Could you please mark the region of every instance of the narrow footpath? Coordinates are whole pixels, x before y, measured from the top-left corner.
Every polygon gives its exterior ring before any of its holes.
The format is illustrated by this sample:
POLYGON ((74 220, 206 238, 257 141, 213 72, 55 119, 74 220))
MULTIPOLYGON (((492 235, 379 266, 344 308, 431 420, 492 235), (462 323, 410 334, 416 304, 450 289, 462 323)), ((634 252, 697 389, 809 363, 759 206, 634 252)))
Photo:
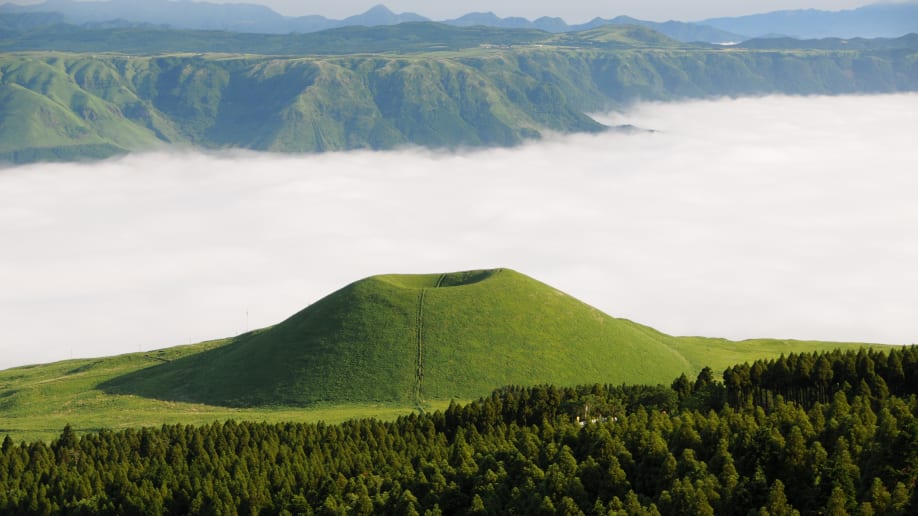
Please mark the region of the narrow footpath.
POLYGON ((417 351, 416 383, 415 390, 415 402, 418 408, 421 409, 422 403, 421 392, 424 372, 423 369, 423 343, 422 339, 423 319, 423 307, 427 289, 422 287, 419 292, 417 311, 416 329, 417 351))

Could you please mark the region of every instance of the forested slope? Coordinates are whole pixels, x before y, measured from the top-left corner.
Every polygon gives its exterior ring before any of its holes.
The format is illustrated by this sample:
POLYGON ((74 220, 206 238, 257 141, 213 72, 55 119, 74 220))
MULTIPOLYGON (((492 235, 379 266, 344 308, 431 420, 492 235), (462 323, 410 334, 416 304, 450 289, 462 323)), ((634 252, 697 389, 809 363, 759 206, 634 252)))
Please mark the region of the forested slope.
POLYGON ((0 512, 22 514, 220 513, 304 514, 313 513, 393 514, 492 513, 543 514, 913 514, 918 505, 918 347, 874 351, 794 355, 734 368, 723 384, 706 368, 693 380, 681 377, 670 387, 592 385, 578 388, 506 387, 474 403, 388 422, 361 420, 338 425, 310 424, 220 423, 199 427, 177 425, 77 436, 69 426, 54 442, 14 443, 8 436, 0 446, 0 512), (790 373, 810 395, 791 402, 785 379, 790 373), (744 380, 742 370, 760 371, 744 380))

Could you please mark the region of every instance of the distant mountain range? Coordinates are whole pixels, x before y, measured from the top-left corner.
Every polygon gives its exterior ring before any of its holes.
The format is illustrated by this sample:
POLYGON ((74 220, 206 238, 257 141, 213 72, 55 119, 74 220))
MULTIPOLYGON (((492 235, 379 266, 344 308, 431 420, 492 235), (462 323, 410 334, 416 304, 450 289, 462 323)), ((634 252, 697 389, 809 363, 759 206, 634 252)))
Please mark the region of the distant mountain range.
POLYGON ((700 24, 671 21, 663 23, 641 20, 622 15, 612 19, 595 18, 587 23, 573 25, 569 25, 560 18, 552 17, 542 17, 532 21, 517 17, 499 18, 494 13, 471 13, 455 19, 442 21, 448 25, 463 26, 472 26, 479 25, 515 29, 536 29, 554 33, 577 32, 607 25, 637 25, 650 28, 671 38, 684 42, 704 42, 719 43, 736 42, 746 38, 737 34, 700 24))
MULTIPOLYGON (((205 2, 158 0, 115 0, 101 1, 47 0, 42 3, 30 5, 0 4, 0 14, 20 16, 5 16, 0 31, 12 24, 21 29, 30 25, 39 26, 57 23, 110 27, 141 25, 167 26, 172 28, 272 34, 305 33, 355 25, 374 26, 432 20, 414 13, 395 13, 382 5, 377 5, 364 13, 338 20, 316 15, 296 17, 284 16, 262 5, 248 4, 220 4, 205 2)), ((895 37, 918 31, 918 3, 877 4, 847 11, 822 11, 814 10, 784 11, 730 18, 720 18, 691 23, 678 21, 654 22, 622 16, 611 19, 596 18, 584 24, 569 25, 559 17, 543 17, 533 20, 517 17, 500 18, 493 13, 470 13, 455 19, 439 21, 454 26, 484 26, 504 28, 536 29, 554 33, 580 31, 605 25, 642 25, 682 42, 730 43, 763 36, 786 36, 804 38, 841 37, 895 37)))
POLYGON ((856 37, 869 38, 898 36, 918 32, 918 1, 909 3, 875 4, 851 10, 836 11, 806 10, 787 10, 740 17, 708 19, 700 22, 708 26, 753 37, 768 37, 781 36, 805 39, 830 38, 852 38, 856 37))

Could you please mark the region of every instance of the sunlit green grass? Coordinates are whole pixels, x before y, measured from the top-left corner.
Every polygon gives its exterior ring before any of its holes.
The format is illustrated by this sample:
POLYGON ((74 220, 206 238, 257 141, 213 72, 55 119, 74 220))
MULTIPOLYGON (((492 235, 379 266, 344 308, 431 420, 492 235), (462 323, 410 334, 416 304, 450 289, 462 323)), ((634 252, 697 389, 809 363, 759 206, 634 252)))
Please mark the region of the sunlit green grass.
POLYGON ((847 342, 830 342, 806 340, 780 339, 754 339, 739 341, 733 341, 725 339, 698 337, 678 337, 671 343, 672 347, 694 365, 694 372, 698 372, 701 367, 708 366, 719 376, 727 367, 745 362, 751 362, 757 359, 772 359, 792 353, 803 353, 827 351, 832 349, 855 350, 864 347, 870 347, 882 350, 887 349, 888 345, 847 342))
POLYGON ((762 339, 738 342, 702 337, 673 337, 630 321, 612 318, 548 286, 508 269, 449 274, 379 276, 354 283, 277 325, 233 338, 111 357, 72 360, 0 371, 0 433, 19 439, 52 439, 68 423, 80 432, 178 423, 199 424, 225 420, 338 422, 354 418, 390 419, 418 410, 442 409, 452 400, 469 401, 504 385, 620 383, 668 384, 682 372, 692 376, 708 365, 718 374, 732 364, 794 353, 858 347, 864 344, 762 339), (424 372, 420 382, 417 374, 419 358, 424 372))
MULTIPOLYGON (((96 387, 101 383, 126 373, 161 363, 154 355, 176 357, 205 350, 221 342, 217 341, 147 353, 138 353, 98 359, 70 360, 51 364, 21 367, 0 371, 0 436, 7 434, 18 440, 49 440, 57 436, 65 425, 70 425, 79 432, 90 432, 105 429, 118 429, 176 423, 189 424, 202 424, 229 419, 274 422, 323 422, 334 423, 357 418, 393 419, 418 409, 412 405, 353 403, 336 405, 320 404, 309 407, 279 407, 233 408, 194 403, 164 401, 133 395, 108 394, 96 387)), ((433 410, 445 408, 450 400, 435 400, 424 405, 424 409, 433 410)))
POLYGON ((496 388, 508 384, 651 383, 667 382, 694 366, 667 344, 670 338, 627 320, 613 318, 549 286, 509 269, 448 274, 376 276, 350 284, 271 328, 238 337, 224 345, 121 376, 102 385, 106 391, 119 394, 135 394, 157 399, 240 407, 275 405, 311 406, 317 403, 392 403, 400 405, 455 398, 468 399, 486 395, 496 388))

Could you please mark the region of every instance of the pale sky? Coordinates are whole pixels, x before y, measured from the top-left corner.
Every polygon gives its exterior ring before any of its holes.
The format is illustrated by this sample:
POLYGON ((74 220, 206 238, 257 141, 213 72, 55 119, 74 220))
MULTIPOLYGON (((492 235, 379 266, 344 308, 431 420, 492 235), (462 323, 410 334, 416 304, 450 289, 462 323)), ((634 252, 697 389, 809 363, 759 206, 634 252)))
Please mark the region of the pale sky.
MULTIPOLYGON (((840 10, 854 8, 878 2, 869 0, 746 0, 739 2, 732 0, 698 0, 691 2, 680 0, 620 0, 612 1, 582 0, 568 0, 564 2, 540 0, 470 0, 459 2, 439 0, 343 0, 332 2, 313 0, 268 0, 247 2, 211 0, 215 3, 258 3, 268 6, 284 15, 293 16, 317 14, 333 18, 342 18, 363 12, 375 5, 382 3, 395 12, 413 12, 436 20, 454 18, 470 12, 483 12, 490 11, 502 17, 519 16, 531 19, 543 16, 555 16, 563 18, 570 23, 584 22, 596 17, 611 18, 620 15, 655 21, 677 20, 692 21, 715 17, 745 15, 787 9, 807 9, 840 10)), ((5 0, 13 3, 26 4, 41 3, 33 0, 5 0)))
POLYGON ((280 321, 327 294, 367 275, 386 273, 426 273, 497 267, 511 267, 568 293, 612 315, 632 319, 671 334, 740 338, 766 337, 918 343, 918 206, 915 202, 918 117, 918 94, 881 96, 787 97, 641 105, 605 121, 656 129, 656 133, 559 136, 513 149, 443 152, 416 149, 300 155, 164 151, 93 163, 38 164, 0 170, 0 323, 0 368, 30 363, 148 350, 233 335, 280 321))

